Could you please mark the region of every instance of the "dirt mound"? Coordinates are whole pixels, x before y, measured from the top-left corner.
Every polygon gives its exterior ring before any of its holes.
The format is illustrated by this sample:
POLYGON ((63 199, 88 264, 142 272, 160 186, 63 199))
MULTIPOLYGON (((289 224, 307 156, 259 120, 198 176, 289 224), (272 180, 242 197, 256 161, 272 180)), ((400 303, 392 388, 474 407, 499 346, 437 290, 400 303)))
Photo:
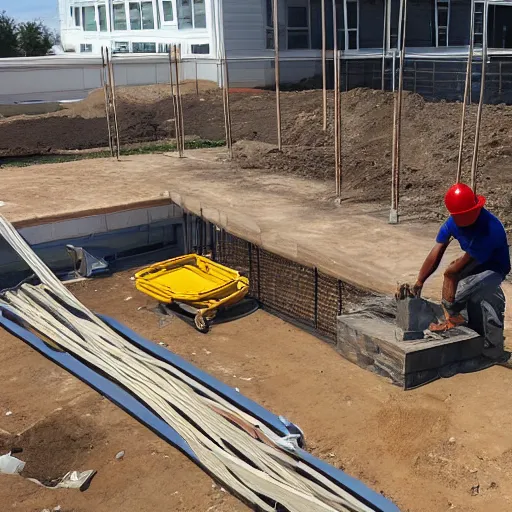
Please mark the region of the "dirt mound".
MULTIPOLYGON (((277 143, 275 94, 268 90, 251 94, 231 92, 232 137, 237 141, 252 141, 263 145, 240 143, 235 146, 236 160, 242 168, 266 168, 281 173, 298 175, 309 179, 334 180, 333 117, 333 97, 329 92, 327 131, 323 131, 322 91, 283 92, 281 97, 283 149, 282 154, 264 145, 277 143)), ((461 103, 427 102, 419 95, 405 92, 404 96, 401 154, 401 211, 409 216, 438 220, 446 216, 442 200, 444 192, 455 180, 459 142, 461 103)), ((394 98, 392 93, 366 89, 355 89, 341 95, 343 199, 384 204, 390 203, 392 127, 394 98)), ((104 147, 108 145, 106 125, 104 118, 103 90, 96 90, 84 102, 68 105, 64 111, 30 118, 4 120, 0 122, 0 156, 45 154, 62 150, 104 147)), ((500 105, 484 107, 479 158, 479 191, 487 195, 491 208, 512 227, 512 202, 510 165, 512 154, 512 107, 500 105)), ((118 88, 118 119, 122 144, 154 141, 174 137, 173 105, 167 85, 118 88)), ((208 90, 206 86, 196 96, 193 83, 184 87, 183 105, 186 134, 212 140, 221 140, 225 137, 222 93, 218 89, 208 90)), ((477 106, 469 107, 463 164, 463 179, 469 182, 477 106)))

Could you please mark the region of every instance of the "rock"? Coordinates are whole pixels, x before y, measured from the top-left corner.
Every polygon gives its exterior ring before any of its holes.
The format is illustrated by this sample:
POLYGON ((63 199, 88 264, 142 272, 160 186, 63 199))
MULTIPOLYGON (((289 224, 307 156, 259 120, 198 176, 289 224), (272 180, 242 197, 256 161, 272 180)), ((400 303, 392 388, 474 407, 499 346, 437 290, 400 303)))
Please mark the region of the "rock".
POLYGON ((125 455, 125 451, 124 450, 119 452, 118 452, 115 457, 117 461, 118 460, 122 460, 123 459, 125 455))

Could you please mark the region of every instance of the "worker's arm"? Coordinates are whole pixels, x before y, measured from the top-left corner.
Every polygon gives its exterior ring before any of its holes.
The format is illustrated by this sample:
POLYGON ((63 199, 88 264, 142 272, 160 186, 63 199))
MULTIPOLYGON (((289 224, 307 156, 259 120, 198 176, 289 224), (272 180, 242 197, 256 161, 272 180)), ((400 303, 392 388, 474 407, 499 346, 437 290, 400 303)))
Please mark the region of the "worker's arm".
POLYGON ((418 298, 421 294, 423 286, 426 281, 437 269, 450 242, 446 243, 436 243, 425 260, 420 270, 416 283, 413 288, 413 292, 418 298))
POLYGON ((443 292, 443 300, 450 304, 454 302, 458 283, 460 279, 461 272, 470 264, 475 260, 467 253, 464 253, 461 257, 451 263, 445 271, 444 275, 443 292))

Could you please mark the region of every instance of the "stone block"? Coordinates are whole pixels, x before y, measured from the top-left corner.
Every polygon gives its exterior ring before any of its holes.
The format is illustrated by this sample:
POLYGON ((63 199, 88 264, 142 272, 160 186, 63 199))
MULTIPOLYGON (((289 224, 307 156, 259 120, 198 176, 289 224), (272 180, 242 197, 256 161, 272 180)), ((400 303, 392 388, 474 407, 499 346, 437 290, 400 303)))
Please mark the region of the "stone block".
POLYGON ((396 384, 405 389, 410 389, 427 383, 440 377, 445 367, 465 361, 481 357, 483 346, 483 338, 473 331, 464 327, 457 328, 438 338, 407 341, 397 338, 397 328, 393 322, 365 313, 338 316, 338 328, 336 349, 345 358, 363 368, 389 378, 396 384))
POLYGON ((424 331, 428 329, 429 325, 437 320, 437 313, 431 303, 421 298, 406 298, 397 301, 397 309, 396 324, 398 329, 397 336, 404 340, 415 340, 424 338, 424 331))

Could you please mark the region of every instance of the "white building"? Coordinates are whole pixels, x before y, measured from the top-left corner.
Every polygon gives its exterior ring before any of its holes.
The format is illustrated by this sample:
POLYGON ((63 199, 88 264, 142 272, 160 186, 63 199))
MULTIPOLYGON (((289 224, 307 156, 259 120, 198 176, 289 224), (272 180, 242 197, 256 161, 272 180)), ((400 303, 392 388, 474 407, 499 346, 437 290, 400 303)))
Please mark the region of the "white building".
POLYGON ((167 53, 169 43, 182 44, 183 55, 216 55, 219 30, 216 0, 150 0, 142 1, 120 0, 59 0, 62 45, 65 51, 86 54, 99 54, 102 46, 110 48, 115 54, 128 53, 136 54, 145 53, 167 53))

